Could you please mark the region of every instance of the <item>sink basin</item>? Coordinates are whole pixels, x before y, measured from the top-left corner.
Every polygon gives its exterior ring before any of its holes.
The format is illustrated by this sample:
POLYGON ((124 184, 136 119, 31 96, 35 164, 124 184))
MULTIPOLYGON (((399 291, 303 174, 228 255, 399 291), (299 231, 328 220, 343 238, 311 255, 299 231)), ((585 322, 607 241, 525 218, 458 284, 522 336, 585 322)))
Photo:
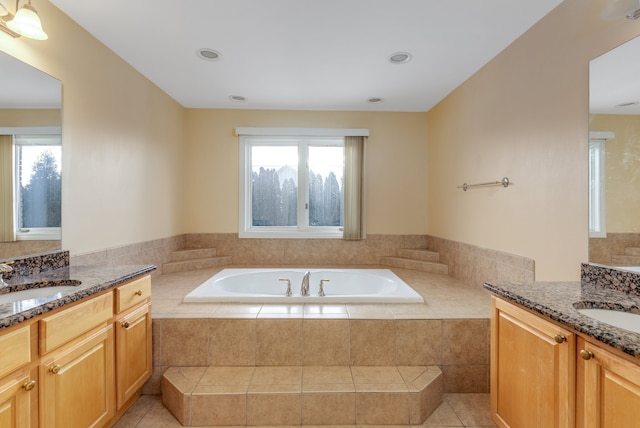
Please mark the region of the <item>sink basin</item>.
POLYGON ((18 291, 0 295, 0 304, 19 302, 19 301, 46 298, 46 300, 52 300, 61 297, 62 293, 77 289, 77 286, 52 286, 48 287, 36 288, 18 291))
POLYGON ((612 310, 607 309, 587 308, 577 309, 578 312, 589 317, 613 326, 640 333, 640 314, 636 314, 612 310))

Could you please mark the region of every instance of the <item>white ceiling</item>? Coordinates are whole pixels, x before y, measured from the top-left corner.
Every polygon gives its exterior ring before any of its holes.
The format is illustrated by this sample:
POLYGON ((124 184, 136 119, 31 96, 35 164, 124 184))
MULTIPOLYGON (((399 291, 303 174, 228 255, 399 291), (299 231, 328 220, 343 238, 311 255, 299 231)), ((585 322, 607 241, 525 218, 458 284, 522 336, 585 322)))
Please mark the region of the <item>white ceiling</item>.
POLYGON ((637 37, 595 59, 590 62, 590 112, 606 114, 629 114, 640 115, 640 37, 637 37), (621 104, 629 104, 622 107, 621 104))
POLYGON ((561 0, 218 0, 91 0, 50 0, 56 6, 182 105, 189 108, 230 108, 399 111, 427 111, 559 4, 561 0), (219 61, 204 61, 195 54, 199 48, 211 48, 223 54, 219 61), (410 62, 400 65, 388 63, 388 56, 400 50, 414 55, 410 62), (229 101, 231 94, 248 98, 246 102, 229 101), (366 102, 371 97, 384 98, 382 103, 374 104, 366 102))

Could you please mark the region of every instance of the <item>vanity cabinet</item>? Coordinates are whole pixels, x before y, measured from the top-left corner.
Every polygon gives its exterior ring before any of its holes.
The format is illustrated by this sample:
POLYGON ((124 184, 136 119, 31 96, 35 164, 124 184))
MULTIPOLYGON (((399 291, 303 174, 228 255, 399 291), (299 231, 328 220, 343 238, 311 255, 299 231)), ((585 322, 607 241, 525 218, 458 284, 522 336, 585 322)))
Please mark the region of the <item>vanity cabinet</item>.
POLYGON ((68 305, 0 332, 0 427, 51 427, 80 428, 109 426, 132 404, 152 371, 150 276, 146 275, 112 289, 68 305))
POLYGON ((41 428, 54 427, 95 427, 105 425, 115 414, 114 354, 113 345, 113 328, 110 324, 90 334, 63 347, 46 357, 40 367, 41 391, 41 428))
POLYGON ((591 342, 580 338, 578 342, 579 355, 578 362, 578 376, 577 389, 578 395, 577 416, 578 426, 588 428, 612 428, 623 427, 627 428, 640 427, 639 411, 640 407, 640 366, 626 357, 621 356, 591 342))
POLYGON ((576 336, 572 332, 508 302, 493 296, 492 301, 491 340, 491 412, 495 423, 500 427, 573 427, 575 420, 575 362, 576 336))
POLYGON ((118 409, 133 397, 151 375, 152 369, 152 343, 151 339, 152 329, 151 306, 149 302, 151 290, 150 277, 145 277, 116 289, 116 307, 118 312, 115 320, 116 342, 117 390, 117 405, 118 409))
POLYGON ((37 416, 37 371, 31 369, 29 364, 33 361, 36 350, 32 342, 33 337, 31 323, 11 329, 0 336, 0 427, 15 428, 22 427, 26 428, 36 426, 37 416))

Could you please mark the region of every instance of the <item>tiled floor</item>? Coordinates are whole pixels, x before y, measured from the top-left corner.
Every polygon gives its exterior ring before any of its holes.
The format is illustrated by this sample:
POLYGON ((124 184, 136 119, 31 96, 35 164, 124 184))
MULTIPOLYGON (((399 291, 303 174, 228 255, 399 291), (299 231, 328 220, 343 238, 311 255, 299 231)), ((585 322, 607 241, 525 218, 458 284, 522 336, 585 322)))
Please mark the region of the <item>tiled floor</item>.
MULTIPOLYGON (((489 404, 489 394, 444 394, 443 402, 421 426, 430 428, 459 427, 488 428, 497 426, 490 419, 489 404)), ((169 412, 163 405, 160 396, 150 395, 142 395, 114 426, 114 428, 177 428, 182 426, 169 412)))

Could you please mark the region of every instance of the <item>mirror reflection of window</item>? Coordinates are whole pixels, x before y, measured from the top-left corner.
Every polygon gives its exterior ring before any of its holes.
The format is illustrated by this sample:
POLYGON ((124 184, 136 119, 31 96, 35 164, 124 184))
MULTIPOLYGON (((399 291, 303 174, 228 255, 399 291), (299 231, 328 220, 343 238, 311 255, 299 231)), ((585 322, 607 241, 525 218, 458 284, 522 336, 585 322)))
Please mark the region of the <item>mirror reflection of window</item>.
POLYGON ((14 158, 15 162, 15 214, 16 236, 17 240, 44 239, 60 239, 61 217, 61 139, 59 135, 39 135, 35 136, 15 136, 14 142, 15 152, 14 158))

